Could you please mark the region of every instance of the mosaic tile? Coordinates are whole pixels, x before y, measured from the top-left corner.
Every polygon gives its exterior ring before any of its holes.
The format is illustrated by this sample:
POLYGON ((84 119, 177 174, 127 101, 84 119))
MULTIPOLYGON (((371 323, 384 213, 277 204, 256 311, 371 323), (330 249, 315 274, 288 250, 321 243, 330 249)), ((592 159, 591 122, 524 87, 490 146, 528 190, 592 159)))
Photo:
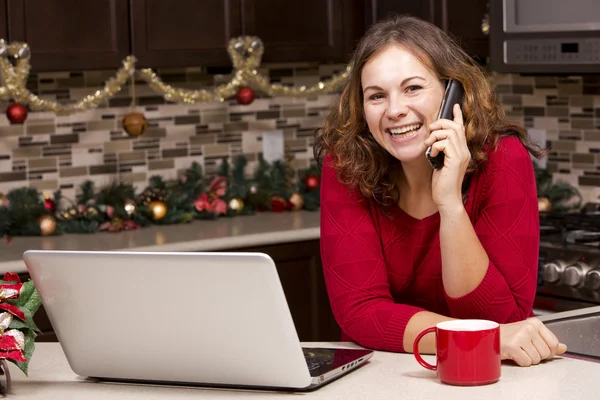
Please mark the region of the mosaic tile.
MULTIPOLYGON (((167 179, 175 177, 195 160, 202 164, 207 175, 215 173, 223 157, 244 153, 249 161, 248 172, 255 168, 262 149, 260 140, 264 131, 278 129, 283 131, 286 148, 294 154, 293 167, 300 171, 315 164, 312 153, 315 132, 324 121, 331 108, 337 105, 339 94, 317 95, 306 98, 269 98, 260 93, 252 104, 243 107, 231 98, 222 103, 174 104, 166 102, 145 83, 137 79, 135 89, 137 109, 146 115, 148 126, 146 133, 138 138, 129 137, 121 128, 122 117, 131 110, 132 87, 126 85, 118 96, 96 109, 65 116, 58 116, 48 112, 31 112, 24 125, 10 125, 5 116, 0 114, 0 190, 36 184, 46 190, 62 188, 73 194, 84 179, 91 179, 98 187, 120 178, 139 185, 156 170, 167 179)), ((552 150, 547 166, 556 179, 564 179, 583 188, 598 184, 597 177, 588 175, 590 170, 598 170, 600 155, 600 74, 568 77, 492 74, 495 90, 505 107, 507 117, 512 121, 547 131, 546 138, 552 150)), ((29 77, 28 87, 43 99, 77 100, 98 89, 113 75, 115 71, 84 71, 34 74, 29 77)), ((281 82, 286 85, 311 85, 344 70, 345 65, 307 63, 263 63, 258 70, 273 82, 281 82)), ((187 89, 210 88, 231 80, 231 68, 195 68, 161 68, 158 72, 165 82, 187 89)))

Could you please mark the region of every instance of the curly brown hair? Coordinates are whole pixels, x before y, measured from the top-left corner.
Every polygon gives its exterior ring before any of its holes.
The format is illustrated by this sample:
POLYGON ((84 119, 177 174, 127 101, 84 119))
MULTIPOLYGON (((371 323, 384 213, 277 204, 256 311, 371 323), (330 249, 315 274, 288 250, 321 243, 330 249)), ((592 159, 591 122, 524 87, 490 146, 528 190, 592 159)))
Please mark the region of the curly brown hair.
POLYGON ((358 188, 363 195, 385 205, 397 204, 399 197, 398 189, 392 181, 392 172, 401 169, 400 161, 394 158, 374 140, 364 119, 361 74, 364 66, 376 52, 392 44, 399 44, 410 51, 442 81, 452 79, 461 81, 465 92, 462 109, 468 146, 471 154, 471 161, 466 172, 465 183, 487 158, 487 152, 496 146, 500 137, 509 135, 518 137, 531 154, 538 158, 546 152, 528 139, 527 132, 522 126, 508 121, 501 104, 496 97, 491 84, 482 68, 448 35, 433 24, 411 16, 391 16, 371 26, 359 43, 351 59, 349 75, 338 104, 333 106, 324 124, 315 134, 314 155, 320 166, 326 153, 335 159, 335 165, 340 181, 350 188, 358 188))

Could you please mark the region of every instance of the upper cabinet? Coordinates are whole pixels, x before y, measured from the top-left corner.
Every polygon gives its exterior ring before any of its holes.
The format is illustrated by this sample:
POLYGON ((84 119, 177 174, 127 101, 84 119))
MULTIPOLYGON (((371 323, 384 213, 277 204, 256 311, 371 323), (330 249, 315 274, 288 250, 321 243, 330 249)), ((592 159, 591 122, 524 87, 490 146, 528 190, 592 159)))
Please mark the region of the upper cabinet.
POLYGON ((469 55, 482 64, 486 63, 490 52, 489 48, 490 44, 488 36, 483 33, 481 28, 483 20, 487 11, 487 5, 490 0, 454 0, 450 1, 442 1, 443 5, 443 27, 456 38, 469 55), (449 6, 452 2, 452 7, 449 6))
POLYGON ((431 22, 435 23, 436 2, 440 0, 426 0, 418 1, 396 0, 365 0, 364 5, 364 13, 366 26, 367 28, 374 23, 392 14, 409 14, 431 22))
POLYGON ((6 16, 7 7, 6 5, 6 1, 8 0, 0 0, 0 38, 2 38, 6 40, 8 39, 8 26, 7 24, 8 20, 6 16))
POLYGON ((131 15, 132 49, 140 67, 220 66, 231 65, 227 50, 229 39, 242 34, 241 0, 179 0, 172 2, 161 0, 131 0, 131 15))
POLYGON ((433 23, 456 38, 467 53, 480 62, 484 62, 489 54, 489 39, 481 30, 481 23, 487 10, 488 0, 424 0, 420 1, 400 0, 363 0, 363 6, 366 29, 375 22, 393 14, 410 14, 433 23))
POLYGON ((7 25, 7 36, 10 41, 26 42, 30 45, 32 67, 34 71, 95 69, 114 68, 130 53, 128 10, 127 0, 99 0, 89 1, 67 0, 5 0, 0 2, 6 14, 5 21, 0 22, 0 30, 3 24, 7 25))
POLYGON ((343 57, 342 6, 343 0, 314 0, 292 1, 270 0, 209 0, 201 3, 196 0, 179 0, 176 7, 164 0, 131 0, 133 51, 138 60, 139 65, 155 67, 167 66, 171 67, 195 65, 202 66, 231 66, 231 61, 227 53, 228 39, 242 35, 251 35, 260 37, 265 46, 263 62, 318 61, 340 61, 343 57))
POLYGON ((481 33, 480 25, 486 11, 487 0, 306 0, 300 1, 266 0, 180 0, 173 2, 162 0, 0 0, 0 36, 11 41, 27 42, 32 48, 32 71, 69 71, 91 69, 118 69, 125 57, 131 54, 137 58, 139 67, 182 67, 187 66, 232 67, 226 48, 230 39, 242 35, 258 36, 266 46, 262 62, 326 62, 343 63, 347 62, 359 39, 370 25, 392 13, 408 13, 432 22, 457 37, 469 54, 483 61, 489 53, 487 37, 481 33))
POLYGON ((344 0, 312 0, 292 1, 270 0, 242 0, 242 9, 244 34, 260 37, 265 46, 263 61, 268 62, 315 61, 342 61, 346 57, 344 51, 343 12, 344 0))

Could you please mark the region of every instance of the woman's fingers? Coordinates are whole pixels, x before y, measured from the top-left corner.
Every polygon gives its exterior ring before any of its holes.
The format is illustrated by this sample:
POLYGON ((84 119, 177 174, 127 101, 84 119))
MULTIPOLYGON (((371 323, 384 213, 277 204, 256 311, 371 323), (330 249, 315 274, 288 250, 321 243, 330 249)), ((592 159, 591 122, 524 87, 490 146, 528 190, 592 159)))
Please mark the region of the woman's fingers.
POLYGON ((539 363, 543 360, 550 359, 556 355, 564 353, 567 349, 550 330, 542 322, 535 318, 531 318, 524 321, 501 326, 501 339, 503 343, 502 357, 505 359, 511 359, 519 365, 524 366, 534 365, 539 363))
POLYGON ((554 356, 555 352, 551 349, 544 339, 539 334, 532 337, 532 344, 535 348, 541 359, 540 361, 548 359, 554 356))
POLYGON ((534 365, 539 364, 542 359, 542 358, 537 349, 534 345, 533 342, 529 341, 528 343, 524 343, 521 347, 527 354, 531 361, 531 362, 532 363, 528 365, 534 365))
POLYGON ((465 125, 464 124, 463 120, 463 116, 461 108, 458 103, 453 106, 453 117, 454 115, 453 121, 461 126, 465 125))
POLYGON ((442 151, 447 159, 452 159, 457 157, 457 152, 455 147, 453 143, 448 139, 444 139, 436 142, 431 146, 432 150, 430 154, 431 157, 434 157, 442 151))
POLYGON ((434 144, 435 142, 440 141, 446 139, 450 139, 454 137, 455 137, 454 130, 445 129, 443 130, 438 130, 431 132, 428 138, 424 142, 426 146, 430 146, 434 144))
POLYGON ((517 347, 512 347, 509 351, 508 356, 505 358, 512 359, 518 366, 528 366, 532 365, 532 360, 528 353, 524 349, 520 347, 516 346, 517 347))
POLYGON ((457 137, 461 142, 466 144, 466 135, 464 125, 462 121, 462 113, 460 113, 460 107, 455 106, 455 112, 458 108, 459 113, 457 117, 456 112, 454 120, 444 119, 439 119, 432 123, 429 127, 430 132, 438 130, 451 130, 457 133, 457 137))
POLYGON ((567 346, 559 342, 558 338, 542 323, 538 330, 540 336, 544 341, 549 348, 551 352, 551 356, 562 354, 567 351, 567 346))

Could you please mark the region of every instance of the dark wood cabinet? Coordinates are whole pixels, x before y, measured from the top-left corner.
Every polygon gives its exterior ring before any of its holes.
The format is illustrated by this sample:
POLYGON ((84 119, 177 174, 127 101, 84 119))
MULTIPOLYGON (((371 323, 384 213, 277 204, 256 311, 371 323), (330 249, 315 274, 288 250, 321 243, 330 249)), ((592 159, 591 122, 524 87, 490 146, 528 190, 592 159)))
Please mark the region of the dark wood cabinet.
POLYGON ((436 24, 436 5, 439 0, 425 0, 419 1, 397 0, 365 0, 364 9, 365 22, 367 28, 376 22, 393 14, 409 14, 414 16, 431 22, 436 24))
POLYGON ((131 17, 132 49, 140 67, 220 66, 231 66, 231 61, 227 52, 227 46, 230 39, 242 34, 241 5, 240 0, 210 0, 199 2, 195 0, 179 0, 175 3, 162 0, 131 0, 131 17))
POLYGON ((8 42, 10 40, 8 36, 8 30, 7 7, 7 0, 0 0, 0 39, 3 39, 8 42))
POLYGON ((243 35, 253 35, 261 38, 265 46, 262 62, 330 62, 343 63, 348 61, 357 42, 369 26, 393 13, 413 15, 432 22, 456 37, 471 56, 483 62, 489 54, 488 37, 481 32, 481 22, 487 7, 487 0, 426 0, 420 1, 398 0, 310 0, 298 1, 264 0, 180 0, 175 3, 162 0, 102 0, 88 1, 66 0, 0 0, 0 35, 10 41, 24 41, 32 47, 32 71, 67 71, 91 69, 117 69, 126 55, 133 54, 138 60, 138 67, 178 67, 195 66, 233 67, 226 48, 231 38, 243 35))
POLYGON ((341 0, 314 0, 292 1, 268 0, 242 0, 243 31, 245 35, 251 35, 260 37, 266 47, 263 57, 263 62, 286 62, 303 61, 338 62, 346 60, 343 26, 343 15, 345 2, 341 0))
POLYGON ((487 10, 487 0, 427 0, 419 1, 397 0, 363 0, 365 30, 374 23, 392 14, 409 14, 433 23, 456 38, 467 53, 480 62, 484 62, 489 54, 489 39, 481 30, 481 23, 487 10))
POLYGON ((486 63, 490 50, 489 48, 490 44, 488 36, 483 33, 481 29, 481 25, 487 10, 487 6, 488 0, 453 0, 452 2, 448 1, 441 1, 444 8, 442 17, 447 31, 455 37, 466 51, 470 55, 481 64, 486 63))
POLYGON ((31 48, 32 68, 33 72, 54 70, 113 69, 120 66, 123 59, 130 53, 129 38, 128 5, 127 0, 98 0, 90 1, 68 0, 6 0, 8 35, 10 41, 27 42, 31 48))

